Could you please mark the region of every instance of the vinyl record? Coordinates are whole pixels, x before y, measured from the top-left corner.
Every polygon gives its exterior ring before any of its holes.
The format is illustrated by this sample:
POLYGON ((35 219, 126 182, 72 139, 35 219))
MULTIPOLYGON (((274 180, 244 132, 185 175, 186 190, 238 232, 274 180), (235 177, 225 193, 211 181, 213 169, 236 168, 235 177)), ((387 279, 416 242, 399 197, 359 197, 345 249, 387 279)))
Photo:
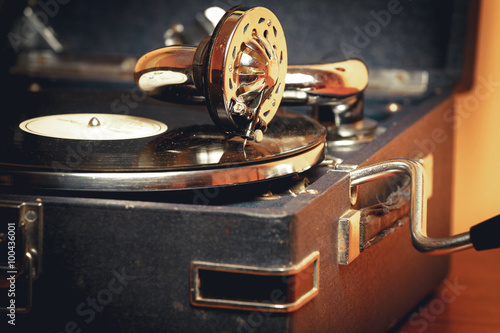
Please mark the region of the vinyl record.
POLYGON ((265 134, 262 142, 249 141, 243 150, 243 138, 228 135, 216 128, 205 108, 184 107, 147 100, 134 100, 130 92, 87 91, 63 92, 51 92, 31 93, 20 102, 2 125, 1 140, 0 183, 5 186, 80 191, 146 191, 180 189, 240 184, 280 177, 306 170, 323 159, 325 131, 321 125, 308 117, 284 110, 280 110, 265 134))

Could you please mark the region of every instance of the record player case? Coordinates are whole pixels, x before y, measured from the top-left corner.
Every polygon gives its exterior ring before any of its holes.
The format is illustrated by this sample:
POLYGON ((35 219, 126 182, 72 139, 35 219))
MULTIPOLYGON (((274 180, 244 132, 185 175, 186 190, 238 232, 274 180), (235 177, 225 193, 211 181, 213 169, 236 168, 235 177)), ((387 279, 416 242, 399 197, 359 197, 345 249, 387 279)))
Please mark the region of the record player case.
MULTIPOLYGON (((364 115, 377 119, 379 131, 373 140, 354 149, 341 149, 329 144, 324 162, 297 175, 243 185, 175 191, 88 191, 32 188, 13 183, 7 174, 1 174, 0 202, 3 216, 20 216, 24 224, 38 227, 21 232, 24 243, 17 246, 32 246, 34 259, 15 258, 40 273, 35 282, 20 275, 16 300, 21 307, 32 282, 32 307, 27 314, 16 313, 16 329, 52 331, 189 332, 305 332, 388 331, 445 278, 448 270, 447 256, 426 256, 412 247, 407 220, 409 195, 404 177, 393 176, 358 186, 356 194, 351 188, 349 173, 351 166, 363 166, 395 158, 422 159, 427 179, 427 218, 431 237, 449 236, 452 186, 453 88, 462 73, 467 5, 462 1, 399 3, 404 10, 363 49, 354 44, 358 28, 373 20, 369 12, 387 8, 388 1, 364 2, 355 6, 347 2, 306 4, 296 1, 286 5, 262 2, 279 16, 287 35, 291 62, 305 63, 343 59, 346 49, 359 52, 375 79, 366 95, 364 115), (328 22, 337 40, 328 39, 330 32, 319 29, 322 22, 312 19, 324 11, 341 13, 338 22, 328 22), (392 69, 417 81, 390 88, 392 69), (418 39, 409 27, 422 32, 418 48, 412 46, 418 39), (294 23, 300 19, 311 26, 302 30, 294 23), (306 31, 315 31, 312 39, 302 34, 306 31), (26 210, 38 212, 36 216, 26 214, 26 210), (346 237, 341 231, 352 231, 346 237)), ((17 124, 33 112, 53 115, 70 106, 70 113, 117 112, 117 106, 128 106, 128 115, 162 118, 162 109, 183 111, 181 107, 143 98, 126 102, 122 96, 140 96, 129 79, 104 80, 96 78, 40 74, 31 68, 18 70, 23 52, 15 53, 7 47, 2 55, 12 57, 3 80, 14 83, 2 93, 10 110, 2 113, 8 123, 17 124)), ((192 15, 204 9, 202 3, 143 5, 131 0, 122 4, 118 13, 124 17, 133 17, 129 25, 140 28, 131 42, 99 12, 118 8, 116 2, 85 4, 74 2, 57 2, 60 13, 51 18, 51 23, 74 54, 86 52, 85 59, 98 59, 103 54, 120 54, 122 60, 160 46, 153 33, 175 21, 190 22, 192 15), (84 28, 70 20, 84 20, 85 14, 96 20, 84 28), (165 6, 164 17, 151 16, 165 6), (90 43, 89 35, 100 36, 90 43), (150 25, 142 23, 146 16, 150 25)), ((299 115, 310 111, 298 107, 299 115)))

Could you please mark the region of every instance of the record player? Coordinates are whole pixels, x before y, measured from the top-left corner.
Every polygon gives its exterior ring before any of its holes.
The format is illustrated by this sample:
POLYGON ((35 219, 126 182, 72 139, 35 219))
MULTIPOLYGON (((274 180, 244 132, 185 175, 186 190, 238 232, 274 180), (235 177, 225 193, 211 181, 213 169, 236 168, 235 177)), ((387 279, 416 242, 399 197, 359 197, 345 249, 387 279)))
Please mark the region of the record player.
POLYGON ((427 254, 445 254, 472 246, 474 232, 449 237, 453 126, 453 89, 461 74, 467 5, 464 1, 406 3, 386 2, 289 3, 279 4, 263 2, 261 7, 233 7, 231 3, 209 8, 201 2, 144 4, 134 1, 83 2, 54 0, 35 4, 3 3, 0 8, 7 41, 3 51, 3 111, 0 171, 0 207, 3 219, 2 260, 4 325, 9 329, 75 332, 100 330, 136 332, 277 332, 388 331, 443 280, 448 271, 448 257, 427 254), (417 37, 403 30, 409 27, 423 32, 417 37), (328 21, 314 19, 327 15, 328 21))

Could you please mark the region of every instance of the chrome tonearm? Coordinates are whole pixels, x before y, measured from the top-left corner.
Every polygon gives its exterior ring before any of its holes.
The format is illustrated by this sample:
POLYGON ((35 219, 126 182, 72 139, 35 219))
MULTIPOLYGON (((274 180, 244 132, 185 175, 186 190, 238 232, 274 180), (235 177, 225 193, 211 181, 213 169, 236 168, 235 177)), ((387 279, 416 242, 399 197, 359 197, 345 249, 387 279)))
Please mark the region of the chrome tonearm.
POLYGON ((276 16, 270 10, 260 7, 249 8, 236 7, 226 13, 219 22, 212 35, 202 40, 198 47, 182 46, 169 46, 149 52, 140 58, 135 68, 135 80, 139 88, 156 98, 170 102, 189 104, 199 104, 206 103, 211 116, 215 124, 227 132, 252 140, 260 141, 269 123, 273 118, 280 104, 293 105, 326 105, 348 114, 357 101, 362 100, 364 90, 368 82, 368 72, 366 66, 360 60, 349 60, 331 64, 288 66, 286 43, 283 30, 276 16))

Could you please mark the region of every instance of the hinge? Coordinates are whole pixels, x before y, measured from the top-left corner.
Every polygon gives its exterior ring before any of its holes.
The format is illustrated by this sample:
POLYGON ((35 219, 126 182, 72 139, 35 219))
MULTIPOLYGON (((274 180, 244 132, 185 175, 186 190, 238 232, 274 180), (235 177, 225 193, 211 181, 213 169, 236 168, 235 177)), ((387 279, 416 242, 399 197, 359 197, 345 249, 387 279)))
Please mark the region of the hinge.
POLYGON ((0 286, 7 289, 7 304, 1 304, 0 311, 11 313, 24 313, 30 311, 32 304, 32 294, 33 282, 40 275, 42 268, 43 217, 43 204, 38 202, 0 201, 0 286), (17 296, 24 295, 25 300, 23 304, 17 296), (20 289, 25 285, 25 290, 20 289))

